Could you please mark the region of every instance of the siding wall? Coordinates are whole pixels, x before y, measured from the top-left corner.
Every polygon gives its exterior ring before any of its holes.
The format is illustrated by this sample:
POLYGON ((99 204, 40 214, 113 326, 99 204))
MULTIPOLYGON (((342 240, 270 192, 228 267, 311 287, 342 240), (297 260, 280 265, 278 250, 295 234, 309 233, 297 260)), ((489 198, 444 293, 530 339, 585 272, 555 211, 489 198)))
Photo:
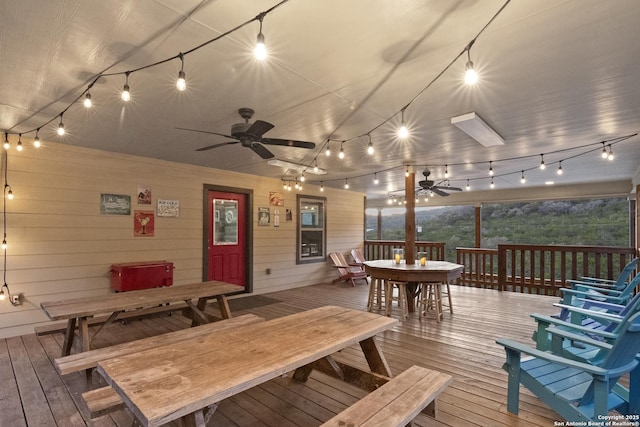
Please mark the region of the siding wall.
MULTIPOLYGON (((285 192, 285 206, 280 208, 280 227, 257 227, 257 208, 269 206, 269 192, 282 190, 281 180, 89 149, 48 142, 39 151, 27 147, 23 152, 9 151, 7 177, 16 198, 7 202, 7 263, 6 280, 13 294, 22 292, 26 298, 22 306, 14 307, 7 301, 0 302, 0 338, 34 332, 32 328, 49 321, 40 308, 40 302, 76 297, 110 293, 109 269, 112 263, 164 260, 174 262, 174 285, 202 281, 203 184, 209 184, 252 189, 254 199, 253 214, 253 289, 256 294, 326 282, 336 275, 329 263, 295 264, 296 228, 296 191, 285 192), (180 200, 180 214, 178 218, 155 217, 155 237, 133 237, 133 210, 155 210, 157 198, 180 200), (100 193, 131 195, 132 216, 100 215, 100 193), (138 205, 136 195, 138 184, 147 184, 152 188, 153 205, 138 205), (293 209, 294 222, 285 222, 285 208, 293 209), (270 275, 265 274, 268 267, 273 271, 270 275)), ((327 250, 347 252, 351 248, 363 245, 364 194, 327 188, 321 194, 316 186, 306 185, 304 194, 327 197, 327 250)))

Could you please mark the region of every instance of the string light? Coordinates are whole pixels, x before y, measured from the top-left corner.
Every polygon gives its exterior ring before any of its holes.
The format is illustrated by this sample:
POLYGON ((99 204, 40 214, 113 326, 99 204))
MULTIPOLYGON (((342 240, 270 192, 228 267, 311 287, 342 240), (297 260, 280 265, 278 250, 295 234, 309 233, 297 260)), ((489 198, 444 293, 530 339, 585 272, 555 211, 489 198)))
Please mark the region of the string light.
POLYGON ((471 61, 470 54, 470 50, 475 40, 472 40, 469 44, 466 49, 468 58, 466 65, 465 77, 464 78, 465 84, 470 85, 475 85, 479 79, 479 74, 475 71, 473 62, 471 61))
POLYGON ((492 188, 492 190, 495 186, 494 181, 492 176, 490 184, 490 188, 492 188))
POLYGON ((283 189, 286 190, 287 188, 287 182, 283 180, 283 189))
POLYGON ((40 139, 39 136, 39 132, 40 128, 37 128, 35 137, 33 143, 33 144, 35 148, 39 148, 41 145, 40 139))
POLYGON ((178 74, 178 78, 176 82, 176 86, 179 91, 185 91, 186 89, 186 82, 184 68, 184 56, 182 52, 180 52, 178 56, 181 61, 181 68, 178 74))
POLYGON ((261 61, 267 58, 267 50, 265 44, 265 39, 262 30, 263 19, 266 13, 262 13, 256 17, 259 21, 260 28, 257 36, 257 40, 256 45, 254 49, 254 54, 256 58, 261 61))
POLYGON ((379 183, 379 181, 377 177, 377 173, 374 173, 374 181, 373 181, 375 185, 378 185, 379 183))
POLYGON ((87 90, 87 92, 83 101, 83 104, 86 109, 87 107, 87 109, 92 107, 92 102, 91 95, 87 90))
POLYGON ((125 84, 121 93, 121 99, 126 102, 130 101, 131 96, 130 95, 130 88, 128 82, 130 71, 126 71, 128 72, 125 72, 125 84))
POLYGON ((10 148, 10 144, 8 140, 8 133, 5 132, 5 138, 3 146, 5 150, 8 150, 10 148))
POLYGON ((373 155, 374 153, 374 149, 371 138, 370 134, 366 134, 368 135, 369 142, 368 143, 367 153, 370 155, 373 155))
POLYGON ((321 180, 320 191, 323 192, 324 192, 324 186, 322 181, 321 180))
POLYGON ((409 170, 409 166, 407 166, 406 169, 405 173, 405 177, 409 177, 410 173, 409 170))
POLYGON ((608 160, 612 161, 614 158, 614 153, 613 155, 611 144, 609 144, 608 147, 609 147, 609 151, 607 157, 608 160))
POLYGON ((402 139, 406 139, 409 135, 409 131, 406 125, 404 114, 405 110, 404 107, 401 111, 401 125, 399 129, 398 130, 398 138, 402 139))
POLYGON ((467 179, 466 190, 469 191, 471 190, 470 181, 471 180, 467 179))
POLYGON ((340 151, 338 155, 338 156, 340 159, 344 159, 345 155, 343 147, 343 143, 341 143, 340 150, 340 151))
POLYGON ((313 171, 316 173, 318 173, 318 159, 315 159, 313 165, 313 171))
POLYGON ((445 164, 445 169, 444 176, 446 180, 449 177, 448 166, 449 165, 445 164))
POLYGON ((604 159, 608 157, 608 154, 606 150, 605 142, 602 142, 602 146, 601 157, 604 159))
POLYGON ((19 152, 23 150, 23 145, 21 139, 21 135, 22 135, 20 132, 19 137, 19 138, 16 149, 17 149, 19 152))
POLYGON ((563 174, 562 161, 561 162, 560 160, 559 165, 557 172, 557 175, 561 175, 563 174))
POLYGON ((345 187, 345 189, 349 189, 349 186, 348 179, 345 179, 344 189, 345 187))
POLYGON ((328 139, 327 144, 327 146, 325 152, 325 154, 327 157, 331 155, 330 145, 330 141, 328 139))
MULTIPOLYGON (((6 250, 8 245, 7 246, 7 242, 6 239, 3 239, 1 246, 2 250, 6 250)), ((4 293, 2 293, 2 295, 3 298, 0 299, 4 299, 4 293)))
POLYGON ((300 181, 303 182, 305 181, 305 177, 304 172, 303 172, 300 177, 300 181))
POLYGON ((494 172, 492 166, 492 161, 490 161, 489 164, 489 175, 492 176, 494 175, 494 172))
POLYGON ((59 136, 63 136, 65 133, 65 128, 63 122, 63 113, 61 113, 60 116, 60 121, 57 129, 57 133, 59 136))
POLYGON ((543 154, 539 155, 541 156, 541 162, 539 168, 542 170, 544 170, 546 167, 544 160, 543 154))
POLYGON ((524 170, 522 170, 520 182, 523 184, 527 182, 526 181, 524 174, 524 170))

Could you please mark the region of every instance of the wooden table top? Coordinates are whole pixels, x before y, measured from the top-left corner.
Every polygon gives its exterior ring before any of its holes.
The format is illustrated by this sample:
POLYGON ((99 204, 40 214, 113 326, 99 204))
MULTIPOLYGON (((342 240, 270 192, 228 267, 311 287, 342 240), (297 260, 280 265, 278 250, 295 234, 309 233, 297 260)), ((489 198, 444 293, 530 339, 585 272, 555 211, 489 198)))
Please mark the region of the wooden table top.
POLYGON ((98 366, 98 371, 119 394, 138 419, 146 426, 157 426, 199 410, 245 390, 367 339, 396 325, 398 320, 371 313, 334 306, 327 306, 251 325, 243 326, 178 343, 170 343, 161 347, 101 362, 98 366))
POLYGON ((464 268, 463 265, 442 261, 427 261, 425 266, 413 263, 403 263, 397 264, 389 259, 385 260, 366 261, 364 265, 366 273, 373 277, 377 277, 386 279, 421 282, 442 282, 459 278, 464 268))
POLYGON ((112 293, 103 295, 55 301, 41 303, 41 307, 51 320, 57 320, 91 316, 102 313, 109 313, 155 306, 174 302, 236 293, 242 291, 244 287, 217 281, 209 281, 177 286, 154 288, 124 292, 112 293))

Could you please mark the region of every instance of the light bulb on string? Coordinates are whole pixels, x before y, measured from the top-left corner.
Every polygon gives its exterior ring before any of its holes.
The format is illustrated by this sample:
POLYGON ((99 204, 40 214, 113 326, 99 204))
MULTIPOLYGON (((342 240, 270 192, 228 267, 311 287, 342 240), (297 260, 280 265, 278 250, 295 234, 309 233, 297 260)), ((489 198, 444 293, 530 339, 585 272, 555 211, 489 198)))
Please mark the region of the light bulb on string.
POLYGON ((259 21, 260 26, 258 35, 257 36, 257 41, 254 50, 254 55, 257 59, 261 61, 267 58, 267 51, 265 43, 265 38, 262 32, 262 28, 263 20, 265 13, 261 13, 257 18, 259 21))
POLYGON ((345 189, 349 189, 349 186, 348 179, 345 179, 344 189, 345 187, 345 189))
POLYGON ((445 169, 444 176, 446 180, 449 176, 448 167, 449 166, 445 164, 445 169))
POLYGON ((542 170, 546 169, 547 165, 544 164, 544 154, 540 154, 540 169, 542 170))
POLYGON ((614 155, 612 151, 612 147, 610 143, 608 146, 609 147, 609 151, 607 155, 607 159, 611 161, 614 160, 614 155))
POLYGON ((492 176, 490 184, 490 188, 492 188, 492 190, 495 186, 494 181, 492 176))
POLYGON ((608 154, 606 150, 605 142, 602 142, 602 147, 601 156, 604 160, 605 159, 608 157, 608 154))
POLYGON ((181 61, 181 68, 178 74, 178 78, 176 82, 176 86, 179 91, 185 91, 186 89, 186 82, 184 69, 184 56, 182 52, 180 52, 178 56, 181 61))
POLYGON ((521 173, 521 177, 520 181, 522 184, 526 183, 526 180, 524 175, 524 171, 523 169, 521 173))
POLYGON ((39 136, 39 132, 40 128, 37 128, 35 137, 33 143, 33 144, 35 148, 39 148, 41 146, 41 142, 39 136))
POLYGON ((324 186, 322 181, 321 180, 320 187, 320 191, 323 192, 324 192, 324 186))
POLYGON ((340 159, 344 159, 345 155, 343 147, 343 143, 341 143, 340 151, 338 155, 338 156, 340 159))
POLYGON ((327 141, 327 146, 325 152, 325 154, 327 157, 331 155, 330 145, 330 141, 327 141))
POLYGON ((283 180, 283 189, 286 190, 287 190, 287 182, 283 180))
POLYGON ((465 69, 465 75, 464 80, 466 85, 474 85, 478 82, 479 78, 478 74, 474 68, 474 65, 470 57, 470 50, 475 40, 468 45, 466 49, 468 58, 465 69))
POLYGON ((315 159, 314 164, 314 169, 313 169, 315 173, 318 173, 319 170, 317 162, 317 159, 315 159))
POLYGON ((306 178, 305 177, 304 173, 302 173, 300 177, 300 181, 303 182, 304 182, 306 178))
MULTIPOLYGON (((8 245, 7 246, 7 242, 6 239, 3 239, 1 246, 2 250, 6 250, 8 245)), ((4 293, 2 296, 4 297, 4 293)), ((3 297, 2 299, 4 299, 3 297)))
POLYGON ((369 155, 373 155, 375 150, 374 149, 371 138, 370 134, 368 134, 368 138, 369 140, 368 145, 367 152, 369 155))
POLYGON ((470 181, 471 180, 467 179, 466 190, 469 191, 470 191, 471 187, 470 185, 470 181))
POLYGON ((560 161, 559 164, 559 166, 557 170, 557 175, 561 175, 563 174, 562 161, 560 161))
POLYGON ((14 197, 11 186, 9 184, 5 184, 4 188, 7 193, 7 198, 10 200, 12 200, 14 197), (8 192, 7 190, 8 188, 8 192))
POLYGON ((374 173, 374 179, 373 181, 375 185, 379 184, 379 181, 377 177, 377 173, 374 173))
POLYGON ((8 150, 10 148, 10 144, 8 140, 8 133, 5 132, 5 138, 3 146, 5 150, 8 150))
POLYGON ((19 137, 19 138, 16 149, 17 149, 19 152, 23 150, 23 145, 21 139, 21 135, 22 135, 20 132, 19 137))
POLYGON ((87 90, 87 92, 83 101, 83 104, 85 108, 91 108, 92 106, 92 102, 91 95, 87 90))
POLYGON ((57 133, 59 136, 63 136, 65 133, 65 128, 63 122, 63 113, 61 113, 60 116, 60 121, 57 129, 57 133))
POLYGON ((130 72, 131 71, 126 71, 128 72, 125 72, 126 79, 121 94, 121 99, 126 102, 130 101, 131 97, 130 92, 130 88, 128 83, 128 79, 130 72))
POLYGON ((398 138, 402 139, 406 139, 409 135, 409 131, 406 124, 404 117, 404 109, 402 109, 401 112, 401 125, 399 129, 398 130, 398 138))
POLYGON ((489 175, 492 176, 494 175, 494 172, 492 166, 492 161, 490 161, 489 164, 489 175))

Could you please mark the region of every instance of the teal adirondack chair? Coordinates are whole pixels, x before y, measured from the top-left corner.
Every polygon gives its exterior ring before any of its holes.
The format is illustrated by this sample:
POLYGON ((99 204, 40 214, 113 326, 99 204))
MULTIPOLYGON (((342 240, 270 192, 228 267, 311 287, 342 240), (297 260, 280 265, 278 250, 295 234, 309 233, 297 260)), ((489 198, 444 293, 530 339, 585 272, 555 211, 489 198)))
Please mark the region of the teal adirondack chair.
POLYGON ((579 280, 568 280, 567 282, 571 284, 571 288, 575 289, 581 285, 585 285, 595 287, 600 287, 606 289, 623 290, 629 282, 633 279, 635 270, 636 270, 638 262, 638 258, 634 258, 624 266, 622 270, 616 279, 617 280, 609 280, 600 278, 588 277, 584 276, 579 280))
POLYGON ((624 415, 636 415, 640 413, 640 371, 639 362, 636 356, 640 349, 640 313, 637 313, 626 322, 621 332, 612 344, 594 340, 584 336, 580 339, 584 342, 600 348, 603 356, 600 364, 596 365, 578 362, 552 353, 538 350, 512 340, 502 338, 495 341, 506 349, 506 363, 502 366, 508 373, 507 410, 514 414, 518 414, 519 400, 519 384, 523 385, 565 419, 569 421, 599 421, 613 409, 624 415), (619 378, 628 373, 630 384, 628 389, 618 383, 619 378), (523 354, 531 357, 522 358, 523 354))
POLYGON ((571 313, 571 321, 564 321, 552 316, 535 313, 529 315, 537 321, 537 327, 533 334, 532 338, 536 343, 536 349, 546 351, 551 350, 555 353, 578 360, 588 362, 595 354, 592 347, 581 345, 574 345, 572 340, 564 340, 557 337, 552 345, 553 338, 548 329, 552 327, 577 334, 584 334, 594 339, 611 341, 615 339, 627 320, 640 310, 640 292, 624 306, 596 301, 585 301, 585 308, 566 306, 562 307, 571 313), (594 311, 598 307, 603 311, 594 311))
MULTIPOLYGON (((562 295, 560 303, 566 306, 580 307, 584 306, 584 302, 588 300, 605 302, 615 304, 626 305, 633 296, 636 288, 640 285, 640 272, 621 290, 605 289, 584 285, 578 285, 575 289, 563 288, 559 289, 562 295)), ((554 317, 564 320, 568 319, 569 311, 564 307, 559 314, 554 317)))

